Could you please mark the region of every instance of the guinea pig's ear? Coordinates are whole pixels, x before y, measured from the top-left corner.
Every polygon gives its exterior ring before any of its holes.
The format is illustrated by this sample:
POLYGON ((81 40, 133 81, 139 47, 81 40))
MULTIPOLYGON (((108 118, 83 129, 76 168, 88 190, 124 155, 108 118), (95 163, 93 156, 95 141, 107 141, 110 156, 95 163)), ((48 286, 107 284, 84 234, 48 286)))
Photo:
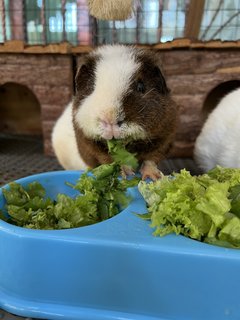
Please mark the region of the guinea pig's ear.
POLYGON ((159 67, 157 66, 155 66, 154 69, 154 77, 157 81, 156 80, 156 85, 159 92, 165 95, 170 93, 170 92, 169 88, 168 88, 164 77, 159 67))
POLYGON ((97 59, 94 55, 93 57, 87 56, 89 57, 84 58, 77 72, 75 79, 75 89, 76 93, 80 91, 81 92, 85 95, 90 94, 94 87, 95 77, 95 71, 97 60, 97 59))
POLYGON ((152 51, 154 64, 154 74, 157 79, 157 83, 159 87, 159 92, 163 93, 161 94, 166 94, 170 93, 170 89, 167 86, 165 79, 164 72, 164 68, 162 59, 161 55, 159 51, 152 51))
POLYGON ((86 64, 82 64, 78 69, 78 70, 75 77, 75 91, 76 91, 80 90, 81 86, 88 77, 88 68, 86 64))

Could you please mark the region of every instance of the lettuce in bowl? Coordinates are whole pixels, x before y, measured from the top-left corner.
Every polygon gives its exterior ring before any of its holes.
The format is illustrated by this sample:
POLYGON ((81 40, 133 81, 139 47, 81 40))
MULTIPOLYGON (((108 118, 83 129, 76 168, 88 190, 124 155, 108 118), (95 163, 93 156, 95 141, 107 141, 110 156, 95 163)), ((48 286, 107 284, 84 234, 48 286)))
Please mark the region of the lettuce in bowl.
POLYGON ((226 247, 236 248, 240 248, 240 169, 224 168, 218 166, 206 174, 197 176, 193 176, 185 169, 181 170, 180 173, 174 173, 170 176, 166 176, 159 180, 148 183, 142 180, 139 184, 139 190, 147 203, 148 211, 147 215, 139 215, 141 218, 151 220, 150 226, 155 229, 153 234, 160 237, 170 233, 181 234, 194 239, 208 243, 226 247))

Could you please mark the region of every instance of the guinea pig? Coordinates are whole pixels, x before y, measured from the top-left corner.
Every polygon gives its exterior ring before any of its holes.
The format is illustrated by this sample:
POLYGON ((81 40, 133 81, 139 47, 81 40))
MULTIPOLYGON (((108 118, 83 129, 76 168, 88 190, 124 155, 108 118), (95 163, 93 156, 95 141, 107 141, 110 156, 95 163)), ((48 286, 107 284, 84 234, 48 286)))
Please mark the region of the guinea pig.
MULTIPOLYGON (((77 72, 75 80, 76 91, 72 101, 55 124, 52 135, 52 145, 60 164, 66 169, 84 169, 88 167, 93 168, 101 164, 113 162, 108 152, 106 140, 119 139, 123 140, 128 151, 136 154, 138 160, 141 165, 140 170, 143 179, 148 177, 154 180, 161 176, 158 166, 159 162, 165 158, 173 140, 176 126, 178 107, 171 97, 159 64, 156 54, 150 51, 137 48, 132 46, 116 45, 108 45, 99 47, 88 55, 77 72)), ((132 168, 125 168, 127 173, 132 173, 132 168)))
POLYGON ((194 157, 197 164, 203 171, 207 171, 213 168, 217 165, 224 167, 240 168, 240 87, 226 95, 209 115, 199 135, 196 140, 194 151, 194 157))

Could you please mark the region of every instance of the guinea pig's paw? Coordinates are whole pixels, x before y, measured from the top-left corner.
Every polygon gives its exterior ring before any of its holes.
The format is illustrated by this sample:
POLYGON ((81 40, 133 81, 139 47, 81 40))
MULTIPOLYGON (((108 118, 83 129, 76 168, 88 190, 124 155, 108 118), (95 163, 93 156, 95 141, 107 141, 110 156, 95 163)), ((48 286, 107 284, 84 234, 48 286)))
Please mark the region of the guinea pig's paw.
POLYGON ((159 179, 163 177, 163 173, 159 170, 155 162, 151 161, 144 161, 140 170, 142 176, 142 180, 149 178, 154 181, 159 179))
POLYGON ((122 165, 121 168, 121 174, 123 178, 126 178, 128 176, 135 175, 135 173, 132 167, 127 165, 122 165))

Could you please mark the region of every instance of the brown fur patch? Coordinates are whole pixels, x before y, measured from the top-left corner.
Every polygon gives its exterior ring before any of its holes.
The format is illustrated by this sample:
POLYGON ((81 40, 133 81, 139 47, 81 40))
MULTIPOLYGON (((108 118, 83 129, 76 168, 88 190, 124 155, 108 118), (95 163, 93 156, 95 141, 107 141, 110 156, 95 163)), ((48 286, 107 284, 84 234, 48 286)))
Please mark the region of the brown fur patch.
POLYGON ((88 56, 85 61, 80 67, 76 75, 75 80, 76 91, 75 96, 75 106, 79 104, 83 98, 89 95, 90 95, 94 88, 95 75, 95 71, 96 65, 98 58, 97 56, 88 56))
POLYGON ((140 161, 147 160, 151 160, 157 163, 164 158, 174 137, 174 134, 176 129, 177 113, 178 107, 171 97, 164 78, 161 71, 150 51, 144 52, 137 56, 137 61, 141 63, 141 66, 136 74, 133 76, 130 90, 123 100, 123 108, 126 115, 126 121, 135 122, 141 125, 147 133, 147 139, 144 141, 135 141, 129 144, 127 147, 131 152, 136 152, 140 161), (144 86, 144 92, 137 92, 137 85, 140 80, 144 86))

